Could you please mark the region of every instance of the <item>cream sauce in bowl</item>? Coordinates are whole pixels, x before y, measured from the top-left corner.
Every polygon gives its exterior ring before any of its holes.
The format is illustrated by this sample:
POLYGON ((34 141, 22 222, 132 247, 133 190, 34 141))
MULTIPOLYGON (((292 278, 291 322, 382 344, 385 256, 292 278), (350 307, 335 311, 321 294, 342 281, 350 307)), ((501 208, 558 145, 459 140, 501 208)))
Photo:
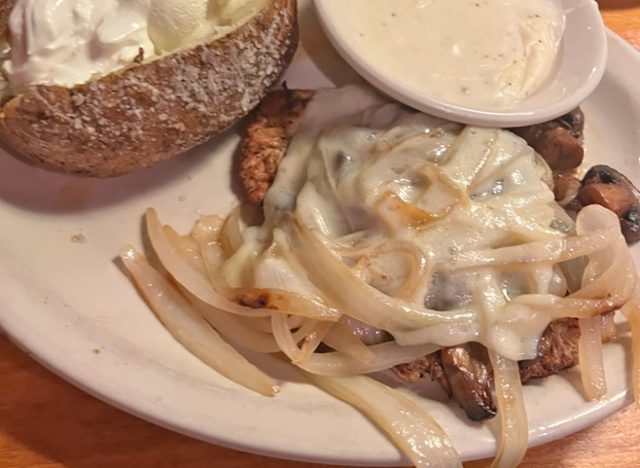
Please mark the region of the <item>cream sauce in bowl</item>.
POLYGON ((395 74, 404 85, 418 92, 426 88, 439 98, 456 104, 493 109, 509 108, 535 92, 543 83, 552 70, 564 29, 564 12, 554 0, 424 0, 350 0, 341 6, 344 21, 350 32, 353 47, 382 73, 395 74))
POLYGON ((372 84, 393 97, 415 108, 443 118, 476 125, 509 127, 532 124, 560 116, 580 104, 597 86, 604 70, 607 52, 605 30, 595 2, 590 0, 401 0, 391 2, 384 0, 324 0, 315 2, 319 16, 331 41, 353 68, 372 84))

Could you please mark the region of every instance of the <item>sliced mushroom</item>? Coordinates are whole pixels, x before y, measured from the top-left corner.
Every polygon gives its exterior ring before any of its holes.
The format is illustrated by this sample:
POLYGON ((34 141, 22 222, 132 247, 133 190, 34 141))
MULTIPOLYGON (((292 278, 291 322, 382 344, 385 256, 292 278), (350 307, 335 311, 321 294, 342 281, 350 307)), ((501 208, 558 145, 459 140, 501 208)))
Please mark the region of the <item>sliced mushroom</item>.
POLYGON ((632 244, 640 241, 640 205, 636 205, 629 210, 621 219, 621 228, 627 242, 627 243, 632 244))
POLYGON ((625 186, 619 184, 603 183, 593 183, 582 186, 578 193, 578 198, 583 205, 598 204, 606 207, 615 213, 620 217, 624 216, 633 206, 635 201, 625 186))
POLYGON ((470 419, 478 421, 493 417, 496 413, 496 406, 493 397, 493 375, 486 348, 476 342, 443 349, 441 353, 443 369, 447 378, 453 395, 470 419))
POLYGON ((577 198, 582 205, 599 204, 613 211, 620 219, 622 232, 626 240, 630 244, 640 241, 640 192, 627 177, 611 167, 604 165, 598 165, 591 168, 584 177, 577 198))
POLYGON ((580 141, 573 136, 570 130, 562 127, 557 127, 543 132, 531 145, 545 160, 549 165, 552 170, 564 170, 576 168, 581 165, 584 155, 584 151, 580 141))
POLYGON ((584 126, 585 121, 584 114, 579 107, 568 113, 564 115, 557 119, 558 122, 563 125, 569 130, 575 138, 581 140, 583 136, 584 126))
POLYGON ((554 171, 553 175, 554 183, 554 195, 557 202, 568 211, 574 209, 578 193, 581 187, 581 181, 576 175, 574 170, 568 171, 554 171))
POLYGON ((513 132, 520 136, 543 157, 552 170, 566 170, 578 167, 583 162, 584 152, 581 141, 584 125, 584 116, 581 110, 579 108, 557 119, 540 124, 512 129, 513 132))
POLYGON ((455 399, 470 419, 478 421, 493 417, 496 413, 496 408, 493 396, 493 374, 486 348, 476 342, 462 345, 446 348, 408 363, 395 366, 393 370, 401 379, 407 382, 415 382, 427 376, 433 381, 437 381, 450 398, 455 399))

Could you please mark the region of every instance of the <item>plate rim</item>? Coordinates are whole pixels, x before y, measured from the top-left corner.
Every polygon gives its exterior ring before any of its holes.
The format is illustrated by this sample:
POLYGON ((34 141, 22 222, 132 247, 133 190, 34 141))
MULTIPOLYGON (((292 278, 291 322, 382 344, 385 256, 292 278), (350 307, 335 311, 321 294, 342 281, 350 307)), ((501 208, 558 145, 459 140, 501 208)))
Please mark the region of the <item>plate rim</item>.
MULTIPOLYGON (((70 371, 71 365, 66 365, 56 358, 55 353, 48 352, 46 339, 37 343, 38 338, 30 335, 28 330, 21 327, 19 318, 12 317, 12 308, 2 298, 0 312, 0 333, 4 332, 9 340, 44 367, 73 385, 96 398, 123 411, 157 425, 202 441, 234 449, 266 456, 301 461, 341 464, 352 464, 357 463, 382 466, 406 462, 406 459, 371 460, 365 456, 357 459, 339 459, 334 457, 308 453, 304 453, 253 444, 224 437, 225 431, 221 430, 218 434, 205 434, 180 424, 170 416, 154 413, 151 407, 146 407, 138 402, 116 397, 101 389, 91 375, 70 371)), ((548 443, 584 429, 618 411, 632 401, 629 392, 615 396, 607 403, 589 410, 588 414, 582 416, 573 425, 566 424, 546 435, 542 435, 530 440, 529 447, 548 443)), ((627 42, 612 31, 608 30, 608 37, 610 44, 615 43, 614 48, 620 48, 633 55, 640 64, 640 53, 627 42)), ((484 458, 494 451, 494 447, 487 447, 485 451, 477 454, 468 460, 484 458)), ((4 276, 0 269, 0 279, 4 276)))

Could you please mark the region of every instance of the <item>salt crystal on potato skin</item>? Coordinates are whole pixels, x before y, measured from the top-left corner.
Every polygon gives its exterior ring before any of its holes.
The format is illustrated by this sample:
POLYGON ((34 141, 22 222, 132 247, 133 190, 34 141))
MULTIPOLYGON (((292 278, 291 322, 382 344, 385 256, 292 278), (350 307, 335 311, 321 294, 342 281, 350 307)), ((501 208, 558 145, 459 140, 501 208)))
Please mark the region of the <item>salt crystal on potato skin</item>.
MULTIPOLYGON (((144 167, 185 152, 227 129, 256 106, 290 63, 298 43, 296 0, 269 0, 262 11, 228 35, 209 43, 205 43, 141 64, 134 64, 130 67, 72 88, 50 85, 39 85, 31 87, 5 104, 0 115, 0 141, 30 162, 61 172, 91 177, 113 177, 144 167)), ((7 16, 1 9, 0 20, 5 31, 7 16)))

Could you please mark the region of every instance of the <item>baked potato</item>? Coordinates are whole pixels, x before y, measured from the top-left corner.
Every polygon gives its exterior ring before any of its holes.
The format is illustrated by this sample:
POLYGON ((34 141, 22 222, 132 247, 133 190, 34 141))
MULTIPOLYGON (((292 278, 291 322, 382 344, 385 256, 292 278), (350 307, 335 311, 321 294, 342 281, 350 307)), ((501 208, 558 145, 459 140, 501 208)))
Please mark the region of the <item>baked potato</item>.
MULTIPOLYGON (((26 159, 51 169, 77 175, 97 177, 113 177, 141 168, 182 153, 224 131, 256 106, 290 63, 298 42, 296 0, 269 0, 260 12, 226 36, 122 69, 97 79, 69 88, 53 85, 38 85, 29 87, 21 94, 11 97, 4 103, 0 117, 0 141, 26 159)), ((0 6, 0 32, 6 35, 8 14, 16 0, 11 0, 0 6)))

